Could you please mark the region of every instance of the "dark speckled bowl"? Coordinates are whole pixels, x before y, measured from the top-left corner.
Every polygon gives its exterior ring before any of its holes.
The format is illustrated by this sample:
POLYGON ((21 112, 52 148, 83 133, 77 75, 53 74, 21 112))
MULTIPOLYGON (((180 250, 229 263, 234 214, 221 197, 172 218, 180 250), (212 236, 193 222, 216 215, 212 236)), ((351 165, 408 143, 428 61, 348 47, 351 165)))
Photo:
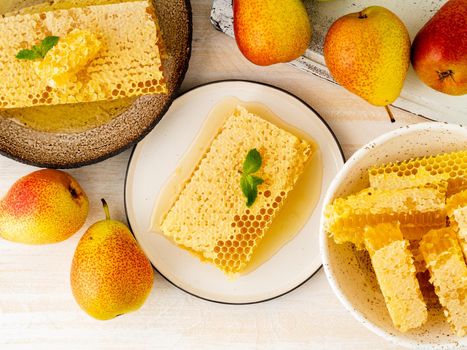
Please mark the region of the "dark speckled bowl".
POLYGON ((105 124, 82 132, 70 133, 54 133, 38 131, 22 125, 8 118, 0 118, 0 153, 22 162, 42 167, 57 168, 72 168, 98 162, 117 154, 128 148, 143 138, 148 132, 152 130, 168 109, 175 97, 187 70, 191 53, 192 25, 190 0, 155 0, 165 43, 169 56, 164 62, 164 70, 168 83, 169 91, 168 95, 146 96, 138 98, 131 107, 105 124))
MULTIPOLYGON (((455 336, 447 323, 441 310, 430 310, 427 323, 419 328, 403 333, 394 328, 370 263, 368 255, 354 250, 351 244, 335 244, 325 231, 323 226, 324 220, 322 215, 320 234, 320 248, 324 269, 329 282, 333 290, 343 305, 352 313, 355 318, 371 330, 386 339, 406 347, 421 349, 436 349, 467 348, 467 337, 460 338, 455 336)), ((324 204, 329 203, 337 197, 348 195, 369 186, 369 181, 367 171, 370 167, 389 162, 405 160, 409 158, 467 149, 467 129, 457 125, 441 123, 424 123, 401 128, 385 134, 363 147, 350 158, 330 185, 324 199, 324 204)))

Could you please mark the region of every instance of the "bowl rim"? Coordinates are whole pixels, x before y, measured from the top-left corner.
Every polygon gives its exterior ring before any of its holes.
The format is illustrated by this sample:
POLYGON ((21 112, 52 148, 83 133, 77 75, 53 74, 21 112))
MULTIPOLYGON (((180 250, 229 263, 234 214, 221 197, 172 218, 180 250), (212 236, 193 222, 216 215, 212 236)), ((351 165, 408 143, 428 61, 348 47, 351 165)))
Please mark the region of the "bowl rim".
POLYGON ((337 189, 353 167, 376 147, 382 146, 388 141, 403 135, 408 135, 418 131, 443 130, 453 131, 457 132, 461 131, 467 134, 467 129, 461 125, 444 122, 425 122, 421 123, 404 126, 381 135, 366 144, 357 150, 347 161, 333 180, 328 188, 324 197, 319 230, 319 244, 323 267, 324 272, 332 290, 340 302, 348 312, 368 329, 377 335, 398 345, 411 348, 424 349, 448 349, 457 348, 460 344, 453 338, 450 342, 436 343, 420 343, 414 340, 407 339, 391 333, 381 328, 368 319, 358 310, 352 304, 341 290, 336 280, 332 269, 329 262, 328 236, 324 228, 324 212, 326 206, 334 196, 337 189))

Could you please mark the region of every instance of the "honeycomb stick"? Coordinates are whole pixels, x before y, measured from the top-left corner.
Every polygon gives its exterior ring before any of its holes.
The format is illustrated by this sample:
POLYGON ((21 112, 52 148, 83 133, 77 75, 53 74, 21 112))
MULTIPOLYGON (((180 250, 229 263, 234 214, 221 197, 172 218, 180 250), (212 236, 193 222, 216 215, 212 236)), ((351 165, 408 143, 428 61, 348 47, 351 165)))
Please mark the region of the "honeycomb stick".
POLYGON ((445 315, 457 335, 464 336, 467 330, 467 267, 465 263, 461 249, 457 240, 457 235, 450 227, 441 229, 429 231, 423 238, 420 243, 420 249, 431 275, 431 281, 435 288, 435 291, 444 310, 445 315))
POLYGON ((312 152, 310 144, 239 106, 227 120, 179 194, 162 221, 161 227, 162 233, 181 247, 193 251, 204 260, 212 263, 227 274, 231 275, 241 272, 249 263, 256 247, 267 232, 274 218, 282 206, 288 194, 294 186, 312 152), (252 206, 248 208, 240 186, 241 171, 246 155, 253 147, 258 150, 262 158, 262 164, 257 176, 264 179, 264 183, 258 186, 258 197, 252 206))
POLYGON ((391 190, 369 188, 348 197, 335 199, 332 204, 327 206, 325 212, 325 229, 333 238, 336 243, 352 242, 359 248, 364 248, 363 235, 365 225, 375 225, 379 223, 399 221, 402 229, 427 231, 431 228, 445 226, 446 221, 445 200, 446 184, 430 185, 412 188, 391 190))
POLYGON ((416 272, 413 262, 412 254, 408 248, 408 241, 404 240, 398 223, 385 223, 372 226, 366 226, 364 236, 365 246, 369 253, 376 276, 388 310, 394 325, 398 329, 402 332, 418 327, 425 323, 427 319, 427 308, 416 277, 416 272))
POLYGON ((448 197, 464 189, 467 189, 467 151, 458 151, 460 152, 444 153, 433 156, 414 158, 399 162, 385 164, 369 169, 370 186, 375 188, 386 189, 398 189, 424 185, 426 184, 447 181, 448 185, 447 192, 448 197))

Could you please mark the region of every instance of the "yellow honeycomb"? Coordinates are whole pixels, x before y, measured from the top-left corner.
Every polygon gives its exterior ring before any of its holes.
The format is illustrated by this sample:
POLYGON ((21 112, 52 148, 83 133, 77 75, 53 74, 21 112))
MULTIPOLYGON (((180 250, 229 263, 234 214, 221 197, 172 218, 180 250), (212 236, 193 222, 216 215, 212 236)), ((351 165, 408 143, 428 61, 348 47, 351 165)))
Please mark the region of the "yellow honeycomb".
POLYGON ((42 61, 37 65, 36 72, 42 79, 46 80, 49 86, 53 88, 60 87, 64 87, 71 83, 76 83, 77 79, 76 74, 84 68, 95 58, 102 46, 101 42, 95 34, 86 30, 73 30, 67 35, 59 40, 58 44, 51 49, 46 55, 42 61))
POLYGON ((427 185, 419 187, 392 190, 368 188, 348 197, 335 199, 332 204, 327 206, 325 212, 325 229, 333 238, 336 243, 352 242, 359 248, 364 248, 363 231, 366 225, 373 226, 380 223, 400 221, 401 230, 407 228, 411 230, 444 226, 446 221, 445 199, 446 187, 445 183, 438 185, 427 185))
POLYGON ((448 181, 447 195, 448 197, 464 189, 467 189, 467 151, 458 151, 460 152, 444 153, 432 156, 413 158, 404 161, 393 163, 389 163, 369 169, 369 177, 371 187, 383 189, 397 189, 409 187, 421 186, 430 183, 435 183, 443 181, 448 181))
POLYGON ((302 173, 305 165, 312 153, 312 149, 309 143, 238 106, 234 112, 226 121, 184 186, 170 209, 162 220, 161 232, 181 247, 193 252, 202 259, 212 263, 227 274, 232 275, 242 271, 249 262, 256 247, 264 236, 289 193, 302 173), (258 197, 250 209, 246 205, 246 200, 240 188, 241 169, 247 153, 255 147, 262 156, 261 168, 256 175, 264 179, 264 183, 258 186, 258 197))
POLYGON ((412 255, 408 247, 408 241, 404 240, 398 222, 393 223, 385 223, 372 226, 366 226, 364 235, 365 239, 365 245, 370 255, 373 268, 375 273, 388 310, 394 325, 397 328, 402 332, 418 327, 425 323, 427 319, 427 308, 416 277, 416 271, 413 265, 413 260, 412 255))
MULTIPOLYGON (((0 18, 0 62, 2 62, 2 78, 0 82, 0 108, 15 108, 112 100, 149 94, 167 93, 167 86, 163 75, 160 33, 154 8, 150 0, 142 0, 95 6, 68 8, 38 13, 18 14, 0 18), (92 52, 85 53, 81 58, 77 50, 71 50, 72 58, 61 57, 62 61, 71 64, 58 72, 60 85, 66 81, 68 71, 74 71, 84 66, 77 74, 77 80, 70 79, 64 88, 54 88, 50 83, 51 67, 55 71, 58 67, 45 63, 38 71, 42 78, 36 73, 37 62, 15 59, 16 53, 38 43, 48 36, 57 36, 62 39, 75 30, 87 31, 98 34, 102 47, 95 58, 86 64, 92 52)), ((49 60, 58 58, 52 51, 49 60)), ((88 41, 82 47, 94 46, 88 41)), ((68 48, 64 54, 70 54, 68 48)))
POLYGON ((467 327, 467 268, 455 231, 450 227, 441 229, 429 231, 422 239, 419 247, 431 275, 431 281, 435 287, 435 291, 438 296, 440 303, 443 307, 448 321, 454 329, 457 335, 462 336, 466 335, 467 327))
POLYGON ((365 247, 367 249, 371 256, 378 250, 386 246, 395 241, 403 240, 403 237, 399 222, 391 223, 384 223, 378 224, 374 226, 366 226, 364 231, 364 235, 365 247))

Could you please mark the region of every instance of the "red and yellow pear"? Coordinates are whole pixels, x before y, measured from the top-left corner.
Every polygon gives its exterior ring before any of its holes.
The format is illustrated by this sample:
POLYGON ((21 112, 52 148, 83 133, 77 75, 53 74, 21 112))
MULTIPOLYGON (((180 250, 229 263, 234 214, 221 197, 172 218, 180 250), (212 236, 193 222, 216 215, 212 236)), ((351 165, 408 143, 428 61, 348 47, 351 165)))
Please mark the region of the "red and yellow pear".
POLYGON ((73 294, 79 306, 91 316, 100 320, 107 320, 137 310, 143 305, 151 290, 153 285, 154 276, 152 267, 127 226, 119 221, 111 220, 109 210, 106 202, 102 200, 106 215, 106 219, 93 224, 82 237, 77 246, 72 263, 71 272, 71 285, 73 294))
POLYGON ((435 90, 451 95, 462 95, 467 94, 467 0, 450 0, 432 17, 418 33, 415 38, 412 47, 411 60, 416 73, 423 82, 435 90))
POLYGON ((330 28, 325 39, 324 54, 326 64, 335 80, 341 85, 350 91, 376 106, 387 106, 397 99, 402 89, 410 63, 410 40, 408 32, 405 26, 397 16, 386 8, 378 6, 371 6, 359 12, 347 14, 334 22, 330 28))
POLYGON ((86 220, 89 206, 87 196, 74 178, 65 172, 49 169, 43 169, 32 173, 20 179, 13 185, 0 203, 0 236, 7 240, 20 243, 31 244, 46 244, 59 242, 68 238, 80 229, 86 220))
POLYGON ((311 39, 312 30, 309 18, 305 7, 301 0, 233 0, 234 18, 234 29, 237 45, 246 58, 255 64, 263 66, 292 61, 304 53, 308 47, 311 39))

